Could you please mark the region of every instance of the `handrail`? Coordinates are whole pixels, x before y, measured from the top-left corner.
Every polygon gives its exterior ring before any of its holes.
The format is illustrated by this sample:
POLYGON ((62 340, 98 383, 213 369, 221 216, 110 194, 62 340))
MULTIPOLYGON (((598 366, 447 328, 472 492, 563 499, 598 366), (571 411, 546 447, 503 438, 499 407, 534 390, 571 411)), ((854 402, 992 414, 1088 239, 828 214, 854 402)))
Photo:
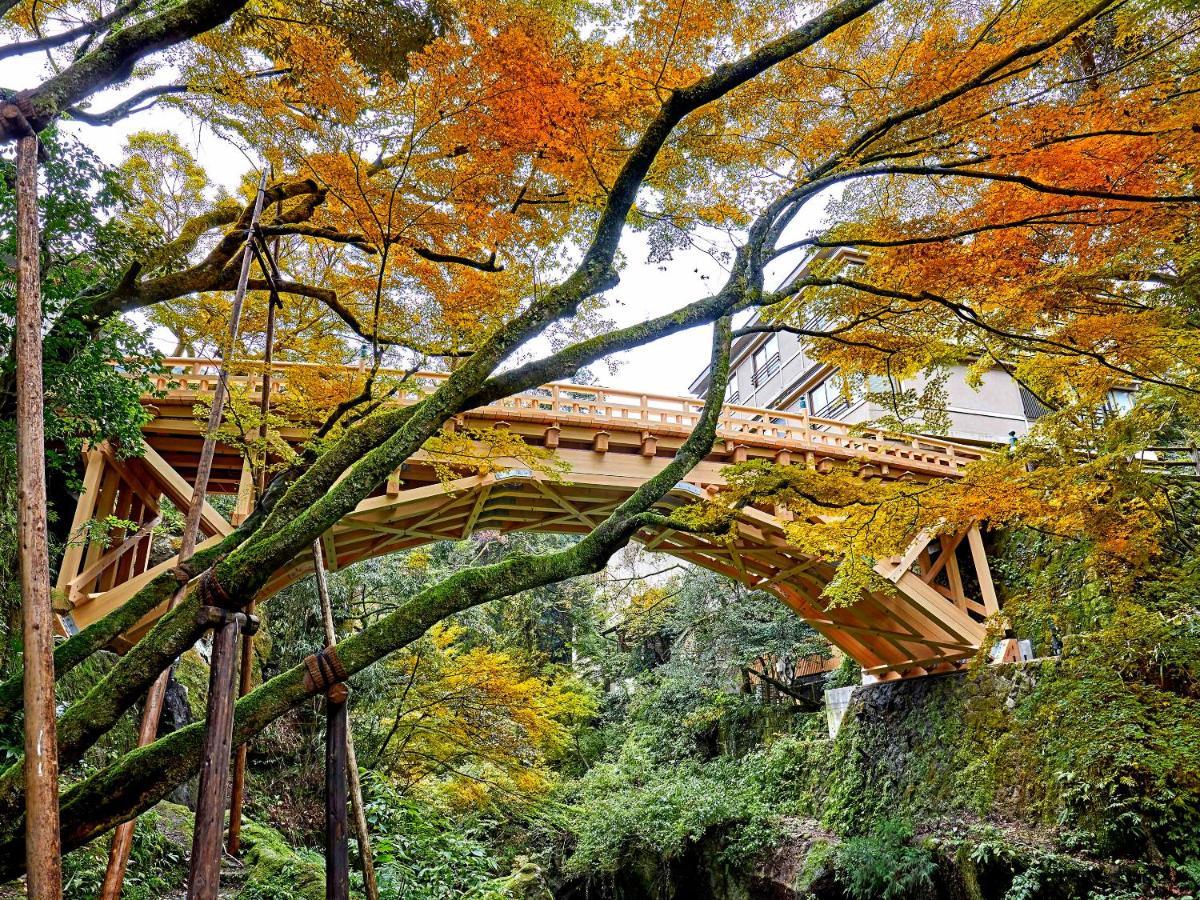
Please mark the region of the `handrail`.
MULTIPOLYGON (((858 430, 839 420, 810 416, 806 410, 791 412, 726 403, 722 409, 718 425, 721 437, 786 440, 901 456, 906 459, 938 464, 954 470, 987 456, 985 450, 943 439, 873 430, 858 430)), ((702 399, 651 393, 637 393, 606 387, 554 382, 489 403, 488 410, 528 411, 566 419, 577 417, 619 425, 674 426, 695 427, 705 404, 702 399)), ((170 371, 155 378, 156 389, 169 393, 207 393, 215 384, 219 360, 203 358, 167 357, 162 364, 170 371)), ((326 372, 354 376, 365 373, 365 366, 276 361, 272 366, 271 394, 284 395, 288 389, 287 372, 326 372)), ((396 393, 393 403, 416 402, 428 393, 420 388, 449 378, 448 373, 379 369, 377 377, 408 377, 414 388, 396 393)), ((247 386, 252 396, 261 392, 261 380, 249 376, 262 371, 263 363, 253 360, 228 362, 229 381, 247 386)))

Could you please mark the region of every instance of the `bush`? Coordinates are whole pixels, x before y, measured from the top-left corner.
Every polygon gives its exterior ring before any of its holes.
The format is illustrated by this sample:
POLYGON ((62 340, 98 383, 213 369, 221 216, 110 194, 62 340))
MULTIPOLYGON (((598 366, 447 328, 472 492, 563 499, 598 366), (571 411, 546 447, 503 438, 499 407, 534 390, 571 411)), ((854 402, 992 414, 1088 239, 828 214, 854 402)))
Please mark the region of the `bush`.
MULTIPOLYGON (((175 834, 171 816, 150 811, 143 814, 137 821, 122 894, 123 900, 158 900, 187 879, 186 846, 178 840, 183 833, 175 834)), ((63 858, 63 895, 66 900, 88 900, 98 896, 106 870, 111 836, 105 835, 63 858)))
POLYGON ((373 838, 373 850, 381 897, 392 900, 441 900, 484 895, 495 883, 503 868, 497 854, 483 839, 484 824, 451 819, 430 806, 402 796, 385 780, 371 777, 365 811, 373 838))
POLYGON ((913 843, 912 826, 892 820, 884 820, 870 834, 849 839, 837 848, 835 866, 839 880, 854 900, 917 900, 932 895, 936 862, 929 850, 913 843))

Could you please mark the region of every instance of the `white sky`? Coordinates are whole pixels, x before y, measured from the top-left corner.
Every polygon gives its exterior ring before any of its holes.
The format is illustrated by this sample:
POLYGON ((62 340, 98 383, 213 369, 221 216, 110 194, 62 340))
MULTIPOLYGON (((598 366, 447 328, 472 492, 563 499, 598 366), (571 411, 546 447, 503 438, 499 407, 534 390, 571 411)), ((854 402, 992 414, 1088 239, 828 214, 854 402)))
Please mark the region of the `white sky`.
MULTIPOLYGON (((626 261, 619 286, 606 295, 612 300, 606 313, 620 327, 665 313, 710 293, 724 282, 724 271, 709 255, 698 250, 680 251, 663 267, 646 263, 647 251, 642 235, 626 232, 620 245, 626 261)), ((155 107, 111 126, 94 127, 66 121, 61 128, 87 144, 108 164, 120 163, 126 137, 141 130, 174 131, 205 168, 213 181, 234 191, 243 173, 258 166, 237 148, 206 127, 171 107, 155 107)), ((693 329, 619 355, 619 369, 613 374, 603 362, 591 366, 601 384, 634 392, 686 395, 691 382, 705 367, 709 353, 710 330, 706 327, 693 329)), ((39 59, 19 58, 4 65, 3 87, 20 89, 39 82, 46 76, 39 59)), ((813 202, 788 229, 788 239, 809 232, 820 224, 823 204, 813 202)), ((135 90, 131 87, 95 96, 92 109, 107 109, 135 90)), ((774 276, 780 279, 795 262, 791 259, 775 266, 774 276)), ((164 334, 162 349, 169 353, 175 344, 164 334)))

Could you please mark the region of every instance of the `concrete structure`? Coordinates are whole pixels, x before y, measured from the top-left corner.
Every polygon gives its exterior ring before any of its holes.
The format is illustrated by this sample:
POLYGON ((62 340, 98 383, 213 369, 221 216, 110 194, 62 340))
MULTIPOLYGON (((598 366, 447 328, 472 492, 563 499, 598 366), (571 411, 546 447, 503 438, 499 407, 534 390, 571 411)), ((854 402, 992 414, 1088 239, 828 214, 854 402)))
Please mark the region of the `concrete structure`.
MULTIPOLYGON (((883 378, 846 388, 838 371, 807 354, 798 336, 783 331, 776 334, 749 334, 735 341, 732 360, 733 372, 726 398, 727 404, 797 412, 804 410, 817 417, 837 419, 852 424, 874 421, 890 413, 883 406, 868 401, 866 395, 888 390, 883 378)), ((956 365, 950 370, 946 385, 950 429, 946 436, 955 440, 986 444, 1002 444, 1026 434, 1032 423, 1048 411, 1039 401, 1006 372, 998 367, 986 371, 978 388, 968 385, 966 365, 956 365)), ((814 254, 786 277, 784 284, 804 275, 816 263, 842 262, 852 267, 862 260, 860 256, 840 250, 814 254)), ((706 396, 709 376, 707 367, 689 386, 693 395, 706 396)), ((1133 394, 1120 390, 1112 399, 1115 408, 1126 408, 1133 394)), ((903 382, 898 389, 915 389, 918 395, 926 382, 923 376, 903 382)), ((759 322, 757 314, 747 325, 759 322)))

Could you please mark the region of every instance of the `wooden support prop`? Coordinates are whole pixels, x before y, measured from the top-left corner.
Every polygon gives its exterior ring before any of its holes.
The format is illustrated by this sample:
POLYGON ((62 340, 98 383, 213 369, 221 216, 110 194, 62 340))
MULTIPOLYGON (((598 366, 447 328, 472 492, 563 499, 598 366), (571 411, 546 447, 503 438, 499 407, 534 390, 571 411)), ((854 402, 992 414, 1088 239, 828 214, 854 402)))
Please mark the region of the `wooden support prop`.
POLYGON ((999 608, 998 598, 993 583, 981 533, 977 524, 970 527, 967 536, 969 547, 976 572, 976 576, 986 611, 989 616, 998 612, 999 608))
MULTIPOLYGON (((261 252, 256 254, 260 267, 268 281, 270 292, 265 336, 264 365, 261 383, 259 436, 263 451, 254 491, 254 503, 261 497, 266 487, 268 420, 270 409, 271 377, 276 308, 283 305, 276 290, 277 272, 273 255, 268 255, 264 244, 261 252)), ((246 742, 237 747, 231 792, 230 817, 227 850, 233 856, 240 855, 240 838, 248 747, 246 742)), ((239 669, 239 699, 249 693, 252 683, 254 647, 254 634, 247 633, 242 636, 241 655, 239 669)), ((253 598, 247 606, 247 614, 252 616, 256 608, 253 598)), ((247 516, 253 510, 253 502, 246 507, 247 516)), ((275 254, 278 254, 278 237, 275 241, 275 254)), ((239 505, 241 505, 241 493, 239 484, 239 505)))
POLYGON ((98 449, 89 448, 85 454, 86 467, 82 486, 69 533, 69 542, 64 552, 60 565, 56 588, 60 591, 69 591, 71 582, 79 573, 83 558, 85 548, 81 538, 84 527, 91 519, 105 466, 105 456, 98 449))
POLYGON ((267 173, 264 168, 256 196, 248 231, 247 243, 243 250, 242 263, 231 311, 229 342, 218 373, 206 434, 197 468, 197 472, 192 501, 188 508, 180 554, 181 558, 189 558, 194 553, 196 537, 215 452, 215 435, 220 426, 228 389, 228 376, 227 363, 235 348, 253 254, 249 245, 262 210, 267 173))
POLYGON ((592 448, 594 452, 601 453, 608 452, 610 435, 607 431, 599 430, 593 436, 592 448))
POLYGON ((27 887, 31 898, 56 898, 62 895, 61 855, 53 646, 55 617, 50 594, 44 447, 44 403, 42 373, 42 313, 39 250, 41 244, 37 194, 39 140, 16 105, 8 103, 3 112, 8 123, 23 125, 17 148, 16 192, 17 196, 17 281, 16 292, 17 444, 19 560, 24 642, 24 744, 25 754, 27 887))
POLYGON ((250 634, 257 629, 257 621, 247 615, 212 606, 202 606, 198 616, 199 623, 213 628, 213 634, 206 722, 191 853, 188 900, 216 900, 219 890, 226 789, 228 785, 234 716, 233 679, 239 634, 244 626, 250 634))
MULTIPOLYGON (((343 776, 340 790, 341 804, 341 842, 344 854, 345 838, 345 820, 346 776, 348 776, 355 823, 355 832, 363 865, 364 881, 368 900, 378 900, 379 896, 368 827, 365 815, 361 783, 354 742, 348 719, 348 707, 343 696, 341 715, 344 720, 344 740, 345 756, 341 769, 343 776)), ((313 544, 314 570, 322 612, 322 619, 326 644, 332 647, 337 641, 321 543, 318 539, 313 544)), ((334 884, 330 877, 329 849, 335 836, 329 830, 329 822, 327 818, 327 898, 335 896, 329 892, 334 884)), ((327 743, 326 779, 327 789, 327 816, 329 815, 330 777, 329 743, 327 743)), ((329 723, 327 734, 332 730, 334 710, 328 709, 329 723)), ((347 895, 337 894, 339 898, 347 895)))
POLYGON ((349 880, 347 831, 347 784, 348 692, 344 684, 333 685, 326 695, 327 719, 325 773, 326 797, 326 900, 349 900, 349 880))
POLYGON ((902 576, 910 570, 913 564, 924 550, 932 539, 932 535, 923 528, 909 545, 904 554, 897 562, 893 571, 887 578, 894 583, 898 582, 902 576))
POLYGON ((230 519, 232 525, 237 526, 241 525, 251 513, 255 500, 254 478, 250 460, 247 456, 243 461, 242 469, 240 474, 235 507, 230 519))
MULTIPOLYGON (((244 742, 238 746, 234 767, 231 794, 229 829, 227 844, 227 852, 234 857, 240 855, 240 835, 242 824, 242 812, 245 783, 245 774, 248 750, 248 743, 244 742)), ((249 693, 252 683, 254 644, 254 635, 248 632, 243 634, 239 670, 239 699, 249 693)), ((247 607, 247 614, 253 616, 256 604, 252 600, 247 607)))
MULTIPOLYGON (((208 723, 205 738, 205 769, 210 761, 210 752, 219 755, 222 746, 211 743, 220 736, 212 731, 214 702, 225 703, 229 717, 216 810, 205 809, 209 822, 215 818, 215 833, 203 832, 203 844, 199 839, 201 829, 199 808, 193 835, 192 871, 189 880, 189 898, 215 898, 219 881, 225 782, 228 777, 230 745, 232 737, 232 681, 233 647, 236 642, 236 626, 222 626, 214 636, 214 647, 211 660, 208 723), (227 658, 220 661, 231 670, 224 676, 225 689, 213 690, 217 683, 217 634, 231 646, 227 658), (204 873, 197 882, 197 846, 211 856, 199 861, 204 873), (231 638, 228 634, 230 627, 235 629, 231 638), (210 848, 215 838, 215 852, 210 848)), ((195 552, 201 521, 211 509, 206 502, 207 489, 216 443, 216 437, 223 413, 228 373, 223 360, 203 443, 195 482, 191 489, 178 558, 181 572, 195 552)), ((120 824, 115 831, 100 900, 116 900, 120 897, 136 820, 120 824)), ((249 245, 262 210, 267 175, 264 169, 257 192, 232 311, 228 358, 236 342, 252 257, 249 245)), ((139 747, 151 743, 155 738, 170 674, 168 669, 159 675, 148 691, 139 733, 139 747)), ((183 480, 146 444, 146 461, 157 474, 183 480)), ((186 575, 168 603, 168 610, 174 609, 186 594, 186 575)), ((171 485, 178 492, 189 489, 185 483, 171 485)), ((205 784, 205 773, 202 769, 201 786, 205 784)))
POLYGON ((544 435, 544 446, 548 449, 555 449, 559 446, 561 430, 557 424, 546 427, 544 435))

